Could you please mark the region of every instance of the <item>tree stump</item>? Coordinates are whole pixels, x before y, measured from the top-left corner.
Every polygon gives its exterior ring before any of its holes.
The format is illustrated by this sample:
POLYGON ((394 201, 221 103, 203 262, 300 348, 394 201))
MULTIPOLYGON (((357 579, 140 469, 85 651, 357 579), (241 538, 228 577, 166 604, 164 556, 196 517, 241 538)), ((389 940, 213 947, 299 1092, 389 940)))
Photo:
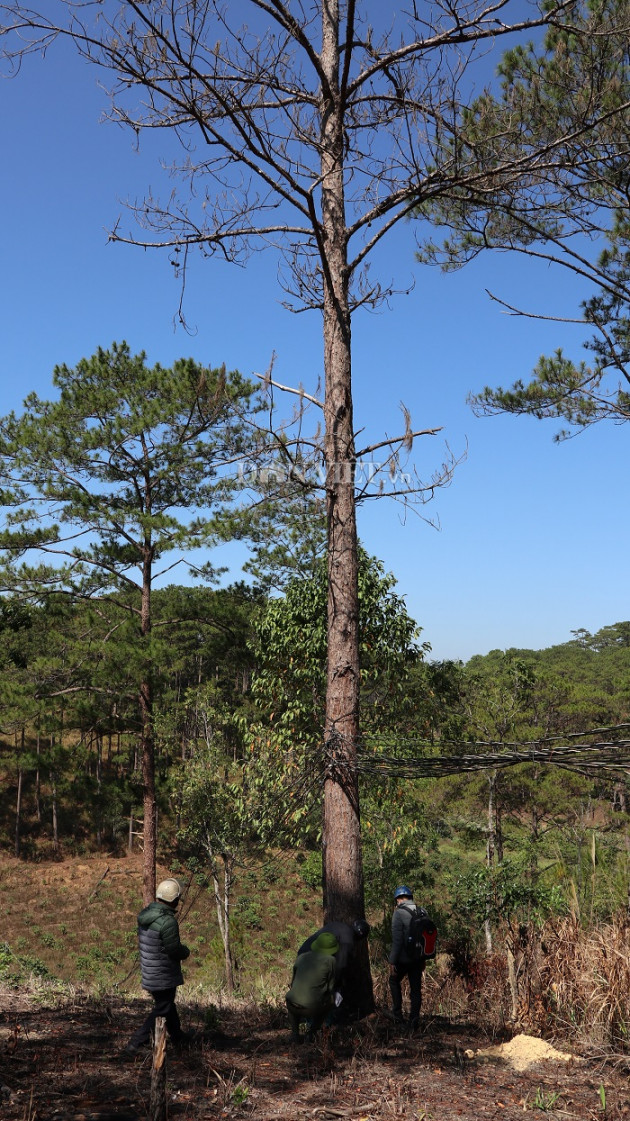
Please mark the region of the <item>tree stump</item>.
POLYGON ((166 1021, 164 1017, 157 1017, 155 1023, 155 1030, 153 1044, 150 1102, 150 1115, 151 1121, 167 1121, 166 1074, 166 1021))

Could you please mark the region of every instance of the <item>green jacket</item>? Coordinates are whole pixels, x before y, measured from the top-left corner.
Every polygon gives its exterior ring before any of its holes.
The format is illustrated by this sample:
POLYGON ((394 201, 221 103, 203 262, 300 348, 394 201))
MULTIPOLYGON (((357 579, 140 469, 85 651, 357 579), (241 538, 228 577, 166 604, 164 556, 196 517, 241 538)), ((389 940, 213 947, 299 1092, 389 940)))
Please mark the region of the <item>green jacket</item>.
POLYGON ((309 951, 298 956, 293 968, 292 985, 286 997, 295 1005, 309 1009, 323 1009, 332 1005, 336 982, 335 956, 313 951, 309 951))
POLYGON ((149 991, 161 991, 176 987, 184 983, 180 963, 188 957, 190 952, 180 939, 178 923, 173 908, 162 902, 156 901, 143 909, 138 916, 138 935, 142 981, 142 987, 149 991))

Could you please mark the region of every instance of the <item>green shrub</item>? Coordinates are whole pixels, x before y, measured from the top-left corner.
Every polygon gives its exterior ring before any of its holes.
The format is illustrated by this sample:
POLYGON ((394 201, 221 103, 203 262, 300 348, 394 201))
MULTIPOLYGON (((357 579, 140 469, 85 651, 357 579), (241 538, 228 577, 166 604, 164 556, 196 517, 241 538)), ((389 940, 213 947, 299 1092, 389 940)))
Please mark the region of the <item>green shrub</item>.
POLYGON ((245 899, 240 901, 238 905, 240 922, 248 929, 261 930, 262 926, 261 908, 259 903, 255 900, 245 899))
POLYGON ((308 854, 300 868, 300 876, 307 885, 314 890, 318 890, 322 888, 322 856, 321 851, 317 850, 308 854))
POLYGON ((0 976, 4 977, 9 972, 14 956, 8 943, 6 942, 0 944, 0 976))
POLYGON ((28 974, 32 974, 39 977, 46 977, 50 976, 49 970, 43 962, 39 958, 28 956, 24 956, 20 961, 21 971, 28 974))

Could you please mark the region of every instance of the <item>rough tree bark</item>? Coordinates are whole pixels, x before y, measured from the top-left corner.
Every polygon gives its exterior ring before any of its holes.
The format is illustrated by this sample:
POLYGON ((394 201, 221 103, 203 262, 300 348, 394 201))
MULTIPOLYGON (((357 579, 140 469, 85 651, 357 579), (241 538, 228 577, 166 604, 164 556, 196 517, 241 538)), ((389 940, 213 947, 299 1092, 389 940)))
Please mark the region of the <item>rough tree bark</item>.
POLYGON ((355 502, 355 459, 351 371, 351 318, 349 304, 349 278, 343 170, 344 110, 339 87, 339 3, 334 0, 322 6, 322 69, 325 77, 320 108, 322 127, 322 231, 324 268, 323 315, 325 391, 325 453, 328 541, 328 562, 326 735, 327 763, 324 791, 323 832, 324 906, 325 920, 351 920, 364 915, 358 781, 355 767, 359 730, 358 587, 358 549, 355 502))
MULTIPOLYGON (((143 789, 143 902, 146 907, 155 899, 157 850, 157 818, 155 776, 155 749, 153 725, 153 695, 150 665, 150 659, 143 654, 145 670, 139 691, 139 704, 141 727, 141 750, 143 789)), ((151 631, 152 547, 149 538, 145 536, 142 578, 140 627, 143 644, 149 642, 151 631)), ((147 483, 145 487, 145 503, 150 514, 150 491, 147 483)))

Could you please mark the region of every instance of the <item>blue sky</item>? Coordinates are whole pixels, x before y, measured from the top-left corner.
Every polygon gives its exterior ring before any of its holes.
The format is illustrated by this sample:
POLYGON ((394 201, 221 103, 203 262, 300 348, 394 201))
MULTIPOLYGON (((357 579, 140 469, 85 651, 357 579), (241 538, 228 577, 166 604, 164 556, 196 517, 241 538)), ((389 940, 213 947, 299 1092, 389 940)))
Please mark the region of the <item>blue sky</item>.
MULTIPOLYGON (((570 274, 504 255, 490 255, 450 277, 415 263, 411 227, 400 226, 381 249, 379 269, 403 288, 415 277, 414 291, 393 301, 392 309, 354 317, 355 424, 375 440, 401 431, 400 401, 410 409, 414 427, 443 426, 442 435, 416 443, 412 460, 426 477, 443 461, 445 440, 456 457, 468 450, 450 485, 423 512, 440 523, 438 531, 412 513, 403 525, 400 507, 388 500, 368 503, 359 513, 359 531, 366 546, 392 571, 436 658, 461 658, 508 646, 538 648, 569 640, 572 628, 594 629, 628 617, 626 585, 630 530, 626 514, 627 472, 622 463, 622 430, 601 425, 559 446, 551 441, 558 424, 522 418, 475 418, 465 401, 469 391, 527 376, 539 356, 561 346, 578 358, 585 331, 575 326, 511 318, 487 297, 485 289, 540 313, 573 316, 586 292, 570 274)), ((293 316, 282 308, 273 254, 255 255, 244 269, 215 260, 193 262, 187 287, 186 314, 194 335, 173 326, 180 292, 166 253, 107 243, 107 234, 128 198, 138 198, 161 177, 155 140, 134 151, 129 133, 99 121, 105 102, 96 71, 79 62, 69 50, 56 50, 43 61, 31 58, 17 80, 0 82, 3 164, 1 173, 3 299, 0 305, 2 344, 1 410, 19 409, 28 391, 48 397, 55 363, 70 364, 122 338, 164 365, 183 355, 250 374, 264 371, 275 351, 277 379, 313 389, 321 373, 320 322, 316 314, 293 316)), ((239 578, 240 550, 227 545, 214 560, 231 566, 230 578, 239 578)))

